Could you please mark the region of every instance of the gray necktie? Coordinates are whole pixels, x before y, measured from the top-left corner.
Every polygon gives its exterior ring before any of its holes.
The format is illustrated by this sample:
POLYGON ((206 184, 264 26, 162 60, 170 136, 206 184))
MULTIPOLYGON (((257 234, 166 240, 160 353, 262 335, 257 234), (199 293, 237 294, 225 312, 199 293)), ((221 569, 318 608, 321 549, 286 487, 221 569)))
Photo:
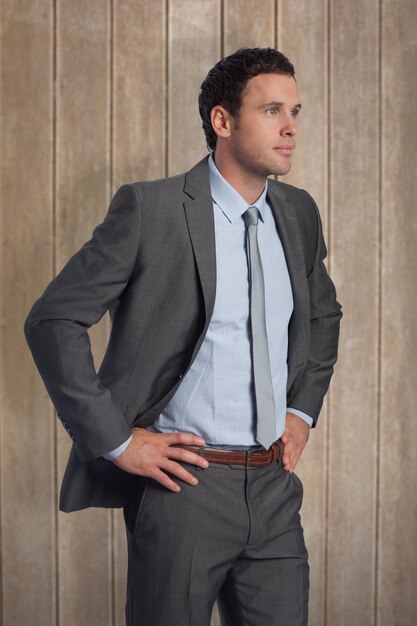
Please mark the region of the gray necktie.
POLYGON ((250 274, 250 301, 252 337, 252 349, 257 420, 257 433, 256 437, 259 443, 267 450, 276 439, 276 418, 267 337, 265 311, 265 293, 263 272, 257 237, 258 221, 258 209, 254 207, 249 207, 244 214, 247 231, 247 249, 250 274))

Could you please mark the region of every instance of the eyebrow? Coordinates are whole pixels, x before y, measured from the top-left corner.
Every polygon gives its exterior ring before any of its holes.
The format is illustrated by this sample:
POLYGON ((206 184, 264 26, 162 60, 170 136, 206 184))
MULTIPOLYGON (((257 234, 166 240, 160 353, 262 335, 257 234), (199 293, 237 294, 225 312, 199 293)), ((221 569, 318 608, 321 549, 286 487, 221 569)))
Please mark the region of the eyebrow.
MULTIPOLYGON (((269 107, 274 106, 281 106, 286 104, 287 103, 274 101, 272 102, 266 103, 260 106, 259 108, 269 107)), ((294 109, 301 110, 302 106, 301 103, 297 103, 292 109, 294 109)))

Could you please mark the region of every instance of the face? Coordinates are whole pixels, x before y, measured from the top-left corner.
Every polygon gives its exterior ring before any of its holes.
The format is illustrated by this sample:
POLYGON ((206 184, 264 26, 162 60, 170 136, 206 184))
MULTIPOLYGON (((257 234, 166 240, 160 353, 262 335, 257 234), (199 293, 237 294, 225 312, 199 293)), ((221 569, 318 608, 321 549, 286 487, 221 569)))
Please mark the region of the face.
POLYGON ((296 81, 293 77, 287 75, 273 74, 261 74, 249 80, 242 97, 242 104, 237 118, 230 117, 230 134, 227 140, 229 154, 239 168, 249 174, 265 178, 270 175, 283 175, 289 172, 291 165, 291 160, 295 147, 295 137, 297 130, 297 116, 301 108, 299 93, 296 81))

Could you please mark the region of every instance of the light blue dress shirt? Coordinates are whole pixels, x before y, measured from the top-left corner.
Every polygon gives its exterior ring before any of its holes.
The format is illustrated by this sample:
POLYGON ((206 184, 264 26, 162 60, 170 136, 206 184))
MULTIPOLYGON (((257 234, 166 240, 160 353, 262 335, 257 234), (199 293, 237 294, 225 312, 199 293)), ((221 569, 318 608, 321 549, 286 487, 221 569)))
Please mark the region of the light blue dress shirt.
MULTIPOLYGON (((281 436, 285 428, 285 416, 288 409, 311 425, 313 420, 302 411, 286 407, 288 325, 293 309, 292 290, 284 253, 272 212, 267 199, 267 184, 254 205, 248 204, 232 186, 222 177, 211 154, 208 162, 214 213, 217 275, 215 305, 208 330, 197 356, 173 397, 150 430, 166 433, 190 432, 203 437, 209 446, 243 448, 259 446, 256 440, 256 416, 251 353, 249 276, 246 252, 246 231, 243 215, 250 206, 256 206, 260 214, 258 225, 258 243, 264 271, 267 334, 276 413, 276 440, 281 436)), ((104 457, 109 459, 114 458, 123 451, 131 439, 104 457)))

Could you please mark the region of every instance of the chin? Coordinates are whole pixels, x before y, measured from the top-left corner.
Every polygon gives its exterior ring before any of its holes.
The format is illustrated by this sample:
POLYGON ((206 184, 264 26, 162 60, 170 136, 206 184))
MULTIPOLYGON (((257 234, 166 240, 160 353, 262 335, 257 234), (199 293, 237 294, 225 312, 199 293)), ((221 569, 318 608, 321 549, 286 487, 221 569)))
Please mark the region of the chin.
POLYGON ((291 168, 275 168, 274 170, 270 172, 269 176, 284 176, 289 173, 290 169, 291 168))
POLYGON ((270 175, 282 176, 285 175, 290 172, 291 166, 291 162, 284 162, 286 163, 282 163, 276 164, 278 163, 271 164, 270 171, 270 175))
POLYGON ((277 175, 282 176, 283 176, 289 173, 291 168, 291 163, 289 163, 284 166, 280 167, 277 172, 277 175))

